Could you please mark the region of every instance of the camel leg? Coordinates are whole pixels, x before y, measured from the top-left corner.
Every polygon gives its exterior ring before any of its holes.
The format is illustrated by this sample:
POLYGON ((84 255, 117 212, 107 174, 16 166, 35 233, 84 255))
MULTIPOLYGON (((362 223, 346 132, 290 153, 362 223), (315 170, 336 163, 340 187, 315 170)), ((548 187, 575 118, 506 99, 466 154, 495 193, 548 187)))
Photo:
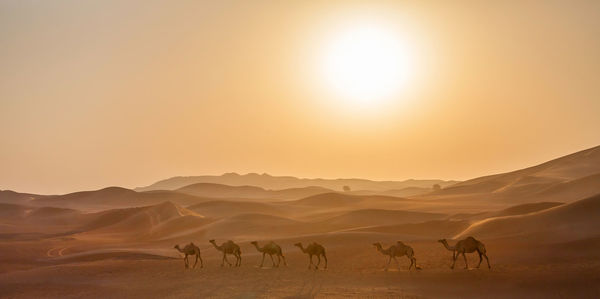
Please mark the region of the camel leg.
POLYGON ((478 254, 480 259, 478 264, 476 268, 479 269, 482 261, 482 253, 479 251, 477 251, 478 254))
POLYGON ((458 256, 458 254, 454 254, 453 252, 453 262, 451 266, 450 267, 451 269, 455 269, 454 268, 456 261, 456 260, 458 256))
POLYGON ((185 255, 184 259, 183 257, 184 263, 184 268, 187 269, 189 267, 187 257, 187 255, 185 255))
POLYGON ((410 261, 411 262, 408 268, 408 270, 410 270, 414 263, 413 258, 408 256, 407 254, 407 257, 410 261))
POLYGON ((313 264, 313 256, 311 253, 309 256, 309 265, 308 269, 311 269, 311 267, 313 264))
POLYGON ((389 257, 388 262, 384 268, 384 271, 388 271, 389 266, 391 262, 392 257, 390 254, 389 257))
POLYGON ((466 256, 465 252, 462 253, 465 263, 465 269, 468 269, 468 265, 466 256))
POLYGON ((262 268, 264 263, 265 255, 265 253, 263 253, 262 256, 262 260, 260 266, 262 268))
POLYGON ((284 263, 284 266, 287 266, 287 263, 284 255, 281 255, 282 258, 284 263))
POLYGON ((195 255, 195 262, 193 266, 193 268, 195 268, 198 262, 198 255, 195 255))
POLYGON ((272 267, 276 267, 272 254, 270 254, 270 257, 272 261, 272 267))
POLYGON ((276 267, 279 267, 281 262, 281 256, 278 254, 277 256, 278 262, 276 267))
POLYGON ((228 265, 231 266, 233 265, 228 261, 227 256, 227 255, 225 252, 223 255, 223 259, 222 266, 224 266, 224 262, 227 262, 228 265))
POLYGON ((483 253, 483 257, 484 256, 486 260, 488 265, 488 269, 492 269, 491 268, 488 257, 487 257, 486 253, 483 253))
POLYGON ((241 265, 242 259, 240 254, 238 254, 237 258, 238 256, 238 259, 239 263, 238 261, 238 267, 242 266, 241 265))
POLYGON ((318 261, 318 262, 315 268, 316 271, 319 267, 321 261, 320 257, 321 256, 317 254, 316 257, 317 255, 318 261))
POLYGON ((325 261, 325 264, 324 269, 327 269, 328 263, 327 257, 326 257, 325 253, 323 253, 323 257, 325 261))
POLYGON ((198 255, 201 265, 201 268, 203 268, 203 261, 201 255, 198 255))

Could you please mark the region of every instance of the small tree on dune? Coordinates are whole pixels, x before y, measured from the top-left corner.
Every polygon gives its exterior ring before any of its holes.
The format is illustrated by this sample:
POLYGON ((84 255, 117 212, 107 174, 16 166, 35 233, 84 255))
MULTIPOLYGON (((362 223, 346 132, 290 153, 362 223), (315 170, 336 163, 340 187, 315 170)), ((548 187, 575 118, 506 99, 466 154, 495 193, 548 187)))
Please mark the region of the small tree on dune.
POLYGON ((433 191, 437 191, 441 190, 441 186, 438 184, 434 184, 432 187, 433 191))
POLYGON ((343 191, 347 192, 351 191, 351 188, 350 187, 346 185, 347 186, 343 186, 343 191))

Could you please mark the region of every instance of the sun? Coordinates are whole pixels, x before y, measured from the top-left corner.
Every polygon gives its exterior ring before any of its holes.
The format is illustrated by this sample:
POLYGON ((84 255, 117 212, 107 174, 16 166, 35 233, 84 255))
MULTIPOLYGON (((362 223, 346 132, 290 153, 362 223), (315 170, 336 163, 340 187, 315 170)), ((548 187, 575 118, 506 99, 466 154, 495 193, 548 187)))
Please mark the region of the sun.
POLYGON ((363 25, 350 28, 336 34, 327 42, 321 63, 324 83, 335 95, 346 102, 356 104, 361 107, 379 104, 393 99, 409 82, 414 72, 413 57, 409 44, 403 41, 401 37, 393 31, 381 26, 369 25, 363 25))

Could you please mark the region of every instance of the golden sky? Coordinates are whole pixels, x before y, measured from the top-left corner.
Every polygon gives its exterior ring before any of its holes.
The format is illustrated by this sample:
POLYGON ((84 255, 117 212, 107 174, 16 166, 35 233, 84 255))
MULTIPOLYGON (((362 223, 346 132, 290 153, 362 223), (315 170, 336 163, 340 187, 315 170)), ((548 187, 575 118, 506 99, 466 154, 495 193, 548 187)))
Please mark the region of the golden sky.
POLYGON ((45 193, 60 193, 116 185, 135 188, 169 176, 253 172, 306 177, 392 179, 424 178, 463 179, 521 168, 600 144, 600 1, 161 1, 72 1, 0 1, 0 189, 45 193), (358 105, 329 88, 321 72, 328 49, 349 28, 358 28, 373 23, 396 36, 410 52, 410 79, 383 103, 371 101, 358 105))

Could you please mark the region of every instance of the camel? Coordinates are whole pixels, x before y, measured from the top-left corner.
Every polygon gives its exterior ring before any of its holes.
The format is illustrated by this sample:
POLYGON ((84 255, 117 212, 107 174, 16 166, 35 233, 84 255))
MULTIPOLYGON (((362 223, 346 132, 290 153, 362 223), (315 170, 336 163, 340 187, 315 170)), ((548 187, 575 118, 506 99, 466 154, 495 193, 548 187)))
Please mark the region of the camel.
POLYGON ((487 258, 485 245, 481 242, 470 236, 462 240, 460 240, 453 246, 449 246, 445 238, 437 241, 442 243, 445 248, 453 252, 453 262, 450 268, 454 269, 455 264, 456 260, 461 253, 463 257, 465 262, 465 269, 468 269, 467 259, 464 253, 471 253, 476 251, 479 255, 480 260, 477 268, 479 268, 481 264, 482 260, 482 255, 486 259, 489 269, 491 269, 488 257, 487 258))
POLYGON ((309 255, 309 258, 310 262, 308 268, 309 269, 311 269, 311 266, 314 265, 316 271, 321 261, 320 256, 323 256, 325 263, 324 269, 327 269, 327 265, 328 263, 325 251, 325 248, 321 245, 315 242, 314 242, 310 244, 305 248, 303 247, 302 243, 297 243, 293 245, 299 247, 301 251, 309 255), (318 259, 318 262, 315 266, 314 264, 312 260, 313 255, 316 255, 318 259))
POLYGON ((227 262, 231 267, 232 265, 227 259, 227 254, 230 254, 235 256, 236 257, 236 261, 235 266, 240 268, 241 264, 241 251, 239 246, 233 242, 234 241, 229 240, 225 242, 220 246, 216 245, 215 241, 214 239, 209 241, 216 249, 223 252, 223 257, 221 267, 223 267, 225 262, 227 262))
POLYGON ((186 269, 189 268, 189 263, 188 256, 193 255, 196 257, 195 262, 193 266, 194 269, 197 264, 198 260, 200 260, 201 264, 201 268, 203 268, 203 260, 202 260, 200 251, 199 247, 198 247, 192 243, 186 245, 182 250, 179 246, 180 245, 175 245, 174 248, 185 255, 184 260, 186 269))
POLYGON ((269 254, 270 258, 271 258, 273 267, 279 267, 280 263, 281 263, 281 259, 283 259, 284 265, 287 266, 286 262, 285 257, 282 253, 281 247, 275 243, 271 241, 261 248, 258 245, 257 241, 250 242, 256 247, 257 251, 262 252, 262 259, 260 267, 263 267, 265 256, 267 254, 269 254), (273 255, 276 255, 278 258, 278 262, 276 265, 274 262, 273 255))
POLYGON ((397 241, 397 244, 391 246, 387 249, 383 249, 382 245, 378 242, 373 244, 379 252, 380 252, 384 255, 388 255, 389 257, 388 262, 384 270, 387 271, 390 263, 393 258, 399 266, 399 263, 396 257, 408 256, 407 257, 411 262, 408 269, 409 271, 414 264, 415 269, 421 269, 416 264, 416 259, 414 256, 414 251, 411 246, 406 245, 400 241, 397 241))

